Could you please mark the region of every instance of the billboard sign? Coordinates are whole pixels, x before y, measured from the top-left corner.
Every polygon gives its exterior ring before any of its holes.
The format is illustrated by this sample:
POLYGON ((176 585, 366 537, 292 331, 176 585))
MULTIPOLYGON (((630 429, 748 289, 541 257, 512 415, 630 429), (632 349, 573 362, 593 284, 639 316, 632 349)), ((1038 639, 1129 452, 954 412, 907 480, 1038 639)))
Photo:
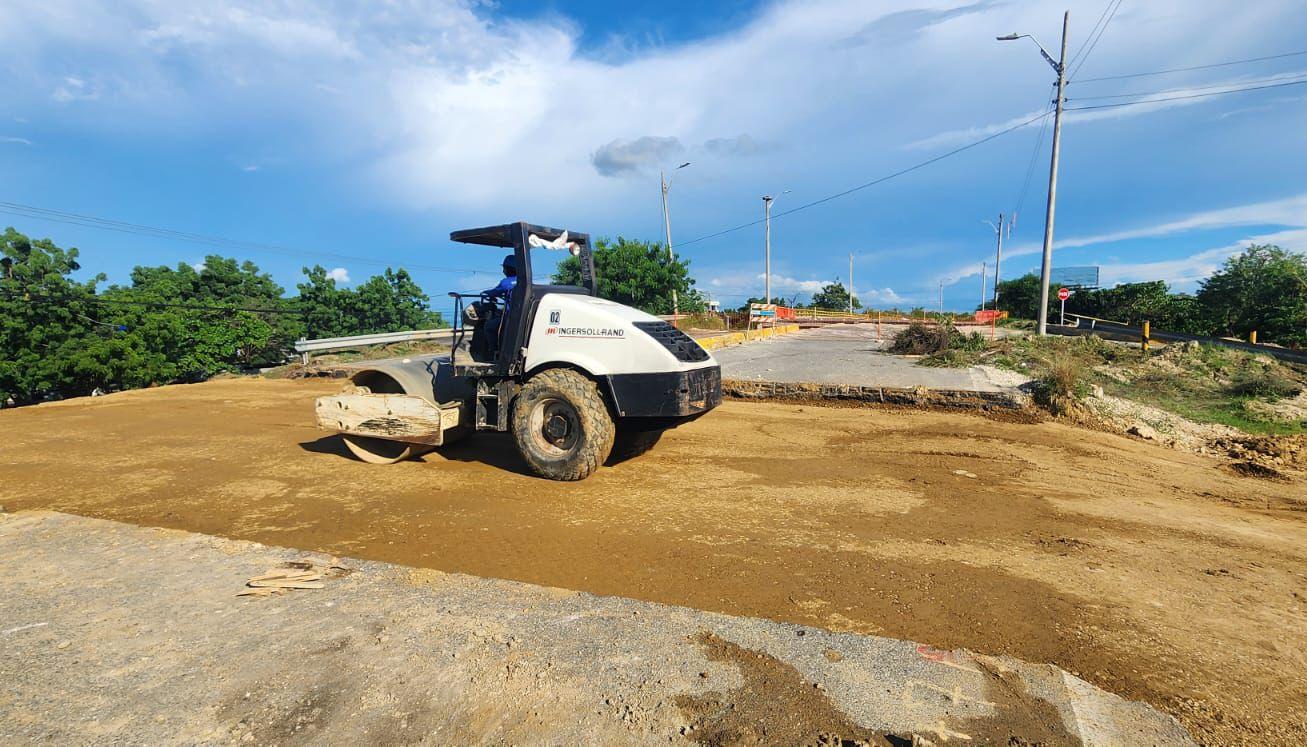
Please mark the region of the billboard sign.
POLYGON ((1054 267, 1051 272, 1050 285, 1055 286, 1062 286, 1070 288, 1089 289, 1095 289, 1099 287, 1099 274, 1100 268, 1096 266, 1075 266, 1073 267, 1054 267))

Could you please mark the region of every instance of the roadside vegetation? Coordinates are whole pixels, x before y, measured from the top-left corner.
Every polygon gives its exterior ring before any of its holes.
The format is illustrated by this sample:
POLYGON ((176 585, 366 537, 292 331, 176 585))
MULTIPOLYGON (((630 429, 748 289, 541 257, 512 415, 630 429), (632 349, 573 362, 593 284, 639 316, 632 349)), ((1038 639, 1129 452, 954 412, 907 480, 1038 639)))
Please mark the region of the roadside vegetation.
POLYGON ((1103 340, 1099 337, 1013 336, 990 342, 977 333, 967 335, 952 328, 912 324, 893 341, 890 351, 922 355, 921 365, 959 367, 984 364, 1018 372, 1036 381, 1033 394, 1037 402, 1057 415, 1072 415, 1095 391, 1165 410, 1197 423, 1225 425, 1256 435, 1287 435, 1307 433, 1307 367, 1282 362, 1270 357, 1212 345, 1178 343, 1145 352, 1137 345, 1103 340))
MULTIPOLYGON (((1301 348, 1307 346, 1307 255, 1290 252, 1274 245, 1254 245, 1227 260, 1219 271, 1200 283, 1195 294, 1171 293, 1163 281, 1125 284, 1116 287, 1074 292, 1066 304, 1066 312, 1137 325, 1148 319, 1154 329, 1201 335, 1245 339, 1255 330, 1260 341, 1301 348)), ((1000 306, 1018 320, 1035 319, 1039 304, 1039 278, 1032 274, 999 283, 1000 306)), ((1048 319, 1058 319, 1059 300, 1050 293, 1048 319)))
POLYGON ((428 296, 404 269, 390 270, 345 289, 323 267, 304 268, 305 278, 291 297, 254 263, 211 254, 200 265, 136 266, 128 283, 104 286, 105 275, 77 280, 79 250, 62 248, 47 240, 33 240, 11 228, 0 235, 0 406, 170 383, 200 381, 219 374, 281 364, 293 353, 293 342, 300 337, 327 337, 444 326, 440 314, 428 309, 428 296))

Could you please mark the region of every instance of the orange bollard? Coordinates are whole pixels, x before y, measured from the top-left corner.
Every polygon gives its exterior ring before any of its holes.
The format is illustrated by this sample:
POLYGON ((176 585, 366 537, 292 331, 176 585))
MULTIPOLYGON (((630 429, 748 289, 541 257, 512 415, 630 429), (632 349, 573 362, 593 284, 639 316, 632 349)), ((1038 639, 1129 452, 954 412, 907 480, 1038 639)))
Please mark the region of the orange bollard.
POLYGON ((1250 336, 1249 340, 1251 344, 1257 344, 1257 331, 1253 329, 1250 333, 1250 336))
POLYGON ((1150 322, 1146 319, 1143 323, 1141 344, 1144 351, 1148 351, 1150 348, 1150 322))

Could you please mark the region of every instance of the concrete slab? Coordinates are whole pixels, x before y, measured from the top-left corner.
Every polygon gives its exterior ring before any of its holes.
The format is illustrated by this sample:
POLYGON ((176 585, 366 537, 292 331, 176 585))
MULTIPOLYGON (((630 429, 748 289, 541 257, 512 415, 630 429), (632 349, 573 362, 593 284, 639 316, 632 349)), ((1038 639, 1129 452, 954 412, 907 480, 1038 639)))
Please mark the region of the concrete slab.
POLYGON ((1014 392, 1023 379, 987 367, 957 368, 931 368, 916 365, 916 358, 888 354, 884 352, 893 331, 887 324, 878 340, 876 324, 839 324, 817 329, 809 329, 781 337, 715 351, 713 356, 721 363, 723 379, 796 383, 837 384, 866 387, 916 388, 985 392, 1014 392))
POLYGON ((46 512, 0 516, 0 743, 494 743, 498 744, 841 743, 842 738, 873 744, 1191 744, 1175 719, 1101 691, 1055 667, 931 648, 899 640, 844 634, 621 599, 354 560, 338 561, 300 551, 46 512), (266 598, 236 597, 247 579, 296 560, 325 571, 324 586, 266 598))

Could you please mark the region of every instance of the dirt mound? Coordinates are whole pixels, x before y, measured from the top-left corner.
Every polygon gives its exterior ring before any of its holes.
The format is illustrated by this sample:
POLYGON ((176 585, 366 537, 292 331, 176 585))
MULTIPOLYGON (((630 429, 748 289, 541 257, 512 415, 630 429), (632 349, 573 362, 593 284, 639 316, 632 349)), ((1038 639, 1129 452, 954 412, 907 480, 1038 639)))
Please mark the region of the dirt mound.
POLYGON ((1088 419, 1096 422, 1082 422, 1087 425, 1097 425, 1102 429, 1143 439, 1194 453, 1223 453, 1208 446, 1216 439, 1238 439, 1241 435, 1239 431, 1229 426, 1197 423, 1157 407, 1104 393, 1101 388, 1094 388, 1091 395, 1082 402, 1088 419))
POLYGON ((1210 449, 1238 461, 1261 465, 1272 469, 1283 468, 1307 468, 1307 434, 1298 436, 1236 436, 1213 439, 1209 445, 1210 449))

